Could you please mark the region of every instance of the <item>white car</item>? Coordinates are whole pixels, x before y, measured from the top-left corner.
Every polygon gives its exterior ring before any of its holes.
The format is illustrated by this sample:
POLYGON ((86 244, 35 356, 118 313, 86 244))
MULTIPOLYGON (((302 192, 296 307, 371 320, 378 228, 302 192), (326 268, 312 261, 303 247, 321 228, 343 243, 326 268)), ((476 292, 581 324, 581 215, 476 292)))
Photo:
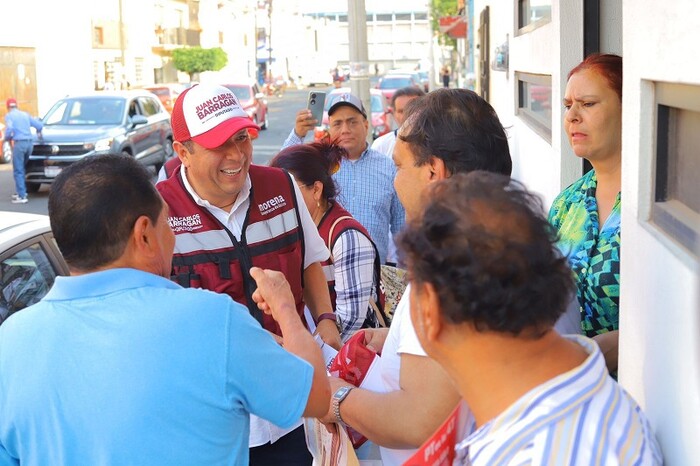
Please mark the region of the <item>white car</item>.
POLYGON ((0 325, 13 313, 37 302, 47 294, 57 275, 68 275, 68 268, 64 261, 51 232, 49 217, 45 215, 11 212, 0 212, 0 325))

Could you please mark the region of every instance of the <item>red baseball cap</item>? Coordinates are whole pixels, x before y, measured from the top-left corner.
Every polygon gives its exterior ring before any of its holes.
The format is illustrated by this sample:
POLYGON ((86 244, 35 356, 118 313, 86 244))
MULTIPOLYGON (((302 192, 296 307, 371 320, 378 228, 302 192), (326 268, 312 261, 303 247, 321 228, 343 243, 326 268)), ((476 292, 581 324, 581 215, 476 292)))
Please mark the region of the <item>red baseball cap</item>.
POLYGON ((13 107, 17 107, 17 102, 15 98, 8 98, 6 101, 6 107, 8 108, 13 107))
POLYGON ((178 96, 171 115, 171 124, 174 140, 181 142, 191 140, 208 149, 214 149, 225 143, 232 135, 245 128, 260 130, 259 126, 255 124, 242 108, 238 99, 230 89, 219 85, 199 84, 187 89, 178 96))

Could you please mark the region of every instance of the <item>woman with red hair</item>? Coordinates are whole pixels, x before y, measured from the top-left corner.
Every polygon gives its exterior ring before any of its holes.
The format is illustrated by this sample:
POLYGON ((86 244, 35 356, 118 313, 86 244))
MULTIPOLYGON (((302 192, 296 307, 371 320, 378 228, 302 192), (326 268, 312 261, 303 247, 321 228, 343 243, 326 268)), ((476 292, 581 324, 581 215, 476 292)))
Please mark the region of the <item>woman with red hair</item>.
POLYGON ((609 370, 615 374, 617 367, 619 314, 620 224, 622 85, 622 57, 610 54, 595 54, 589 56, 569 73, 564 99, 564 127, 575 155, 587 159, 593 169, 564 190, 554 201, 549 214, 549 220, 559 233, 559 247, 568 258, 576 279, 578 299, 581 311, 582 333, 595 339, 603 351, 609 370))

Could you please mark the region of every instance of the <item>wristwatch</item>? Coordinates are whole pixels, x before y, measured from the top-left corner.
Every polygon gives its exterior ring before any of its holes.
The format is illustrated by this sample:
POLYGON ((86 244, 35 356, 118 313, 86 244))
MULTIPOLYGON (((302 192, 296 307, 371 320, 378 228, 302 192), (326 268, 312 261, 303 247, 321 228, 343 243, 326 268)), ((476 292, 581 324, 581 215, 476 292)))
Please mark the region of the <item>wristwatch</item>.
POLYGON ((332 398, 332 406, 334 414, 338 423, 344 424, 340 414, 340 404, 347 396, 351 390, 356 387, 350 386, 342 386, 335 392, 332 398))

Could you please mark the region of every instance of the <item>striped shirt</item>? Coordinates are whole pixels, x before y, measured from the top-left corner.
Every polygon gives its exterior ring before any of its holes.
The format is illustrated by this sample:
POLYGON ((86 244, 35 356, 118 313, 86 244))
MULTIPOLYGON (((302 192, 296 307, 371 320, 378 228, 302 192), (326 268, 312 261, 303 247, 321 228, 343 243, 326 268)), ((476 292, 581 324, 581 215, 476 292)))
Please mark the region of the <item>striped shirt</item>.
MULTIPOLYGON (((388 252, 389 232, 396 234, 402 229, 405 221, 405 215, 403 207, 400 203, 393 185, 393 181, 396 173, 396 168, 392 160, 383 154, 367 148, 357 160, 342 159, 339 171, 332 176, 339 189, 339 193, 336 199, 349 213, 367 229, 377 248, 382 264, 386 262, 388 252)), ((303 140, 293 130, 283 144, 283 148, 298 144, 303 144, 303 140)))
POLYGON ((647 419, 637 404, 608 374, 602 354, 595 343, 585 336, 566 336, 583 347, 590 355, 579 367, 558 376, 528 392, 505 411, 458 444, 455 464, 475 466, 480 465, 498 466, 503 465, 659 465, 663 463, 659 447, 647 419))
POLYGON ((356 230, 347 230, 341 233, 336 241, 332 251, 334 263, 330 266, 332 275, 335 280, 336 304, 335 312, 341 327, 340 332, 344 342, 360 329, 368 316, 369 306, 369 299, 375 294, 374 271, 375 250, 370 240, 363 234, 356 230))

